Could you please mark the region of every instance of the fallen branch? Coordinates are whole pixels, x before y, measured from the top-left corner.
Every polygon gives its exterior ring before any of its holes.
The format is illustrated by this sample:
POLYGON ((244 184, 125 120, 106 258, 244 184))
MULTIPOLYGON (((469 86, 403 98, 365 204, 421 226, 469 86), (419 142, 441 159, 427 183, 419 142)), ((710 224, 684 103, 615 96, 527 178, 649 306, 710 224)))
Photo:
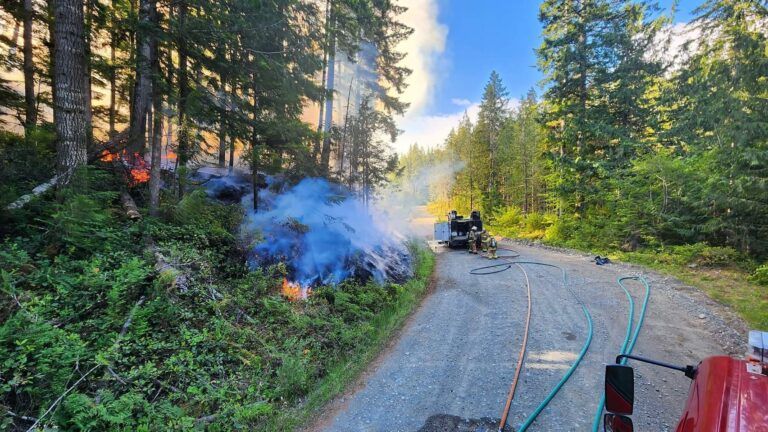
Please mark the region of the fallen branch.
POLYGON ((22 196, 12 203, 7 206, 6 209, 9 210, 21 209, 33 199, 38 196, 46 192, 58 184, 60 176, 57 175, 48 181, 34 188, 31 193, 22 196))
POLYGON ((130 325, 137 309, 142 305, 145 300, 145 296, 143 294, 137 302, 133 307, 122 327, 117 340, 115 343, 115 347, 118 345, 127 332, 130 325))
POLYGON ((128 192, 123 191, 120 196, 121 203, 126 214, 129 219, 134 220, 138 220, 142 218, 142 216, 134 200, 128 192))
POLYGON ((117 374, 111 367, 107 367, 108 372, 117 380, 124 385, 128 384, 127 383, 124 379, 117 374))
POLYGON ((167 261, 152 240, 147 240, 147 249, 155 259, 155 270, 158 274, 159 278, 166 279, 170 282, 170 286, 178 288, 181 293, 186 293, 190 284, 189 279, 185 273, 167 261))
MULTIPOLYGON (((27 204, 35 198, 43 194, 55 186, 59 186, 65 184, 64 180, 67 180, 71 177, 68 175, 55 175, 49 180, 37 186, 28 194, 22 196, 5 208, 8 210, 14 210, 23 208, 27 204)), ((116 135, 108 141, 98 145, 94 151, 89 154, 87 161, 90 164, 103 157, 105 151, 109 153, 118 153, 124 150, 128 144, 128 133, 127 130, 116 135)))
POLYGON ((101 364, 97 364, 89 370, 83 375, 71 386, 64 391, 48 408, 32 425, 26 432, 32 432, 42 419, 52 411, 66 395, 74 389, 88 376, 98 368, 104 365, 101 364))
POLYGON ((6 414, 11 416, 22 420, 25 421, 33 422, 38 420, 37 418, 21 415, 19 415, 7 409, 6 414))

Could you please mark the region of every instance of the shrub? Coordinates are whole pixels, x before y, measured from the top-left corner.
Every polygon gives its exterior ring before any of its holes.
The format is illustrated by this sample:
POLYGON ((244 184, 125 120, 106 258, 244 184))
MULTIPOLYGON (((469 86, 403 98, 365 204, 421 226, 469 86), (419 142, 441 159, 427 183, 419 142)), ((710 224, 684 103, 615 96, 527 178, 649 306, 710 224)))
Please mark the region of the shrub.
POLYGON ((671 264, 682 265, 693 264, 705 267, 725 267, 740 263, 744 263, 749 261, 745 256, 734 249, 730 247, 710 246, 705 243, 694 243, 696 244, 674 246, 669 249, 669 253, 665 260, 671 264))
POLYGON ((697 264, 707 267, 722 267, 732 265, 746 259, 743 255, 731 247, 706 247, 697 255, 696 260, 697 264))
POLYGON ((489 227, 495 234, 510 238, 514 238, 520 236, 522 216, 519 208, 512 206, 503 211, 499 217, 497 217, 493 224, 489 227))
POLYGON ((55 161, 55 148, 54 143, 55 135, 49 125, 30 130, 28 139, 20 135, 6 131, 0 131, 0 203, 3 207, 39 184, 51 178, 55 161))
POLYGON ((765 263, 756 269, 753 274, 749 278, 750 280, 762 286, 768 286, 768 263, 765 263))
POLYGON ((522 213, 520 209, 514 206, 510 206, 496 219, 496 224, 503 227, 508 227, 519 226, 522 220, 522 213))

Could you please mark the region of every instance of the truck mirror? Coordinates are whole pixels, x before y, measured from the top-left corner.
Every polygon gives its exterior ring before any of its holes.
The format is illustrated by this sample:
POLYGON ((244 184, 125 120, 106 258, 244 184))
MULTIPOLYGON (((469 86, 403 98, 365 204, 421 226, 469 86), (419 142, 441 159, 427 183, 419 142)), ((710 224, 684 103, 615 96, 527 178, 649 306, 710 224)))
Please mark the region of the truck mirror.
POLYGON ((634 376, 633 369, 629 366, 618 364, 606 365, 605 382, 606 411, 617 414, 631 415, 633 411, 634 395, 634 376))
POLYGON ((633 424, 631 418, 622 415, 616 414, 608 413, 604 415, 604 432, 633 432, 633 424))

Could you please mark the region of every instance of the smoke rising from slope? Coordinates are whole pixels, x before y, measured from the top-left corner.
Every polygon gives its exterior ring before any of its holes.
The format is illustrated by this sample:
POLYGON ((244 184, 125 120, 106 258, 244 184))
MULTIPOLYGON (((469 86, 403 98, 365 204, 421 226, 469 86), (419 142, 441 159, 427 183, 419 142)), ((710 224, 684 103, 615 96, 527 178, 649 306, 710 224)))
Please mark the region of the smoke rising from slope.
POLYGON ((417 220, 428 216, 424 207, 431 201, 448 199, 450 190, 455 182, 457 174, 465 167, 465 163, 461 161, 443 161, 420 167, 413 173, 404 173, 403 176, 383 191, 376 205, 390 220, 399 221, 399 229, 410 234, 429 237, 432 232, 432 224, 417 220))
POLYGON ((268 179, 272 186, 259 192, 259 197, 266 210, 256 213, 249 211, 244 228, 262 233, 265 240, 254 247, 250 258, 253 265, 282 261, 287 263, 292 280, 306 286, 321 284, 337 284, 350 277, 362 280, 373 279, 379 283, 389 280, 401 282, 411 276, 410 256, 404 244, 405 238, 394 230, 345 188, 317 178, 306 178, 293 187, 278 186, 274 179, 268 179))

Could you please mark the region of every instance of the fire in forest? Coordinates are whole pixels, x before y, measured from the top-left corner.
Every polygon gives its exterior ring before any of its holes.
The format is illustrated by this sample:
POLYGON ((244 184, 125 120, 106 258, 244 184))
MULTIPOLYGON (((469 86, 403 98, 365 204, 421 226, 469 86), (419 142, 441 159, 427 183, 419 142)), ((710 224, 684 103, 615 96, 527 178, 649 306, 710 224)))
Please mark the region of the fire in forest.
POLYGON ((311 287, 306 287, 297 282, 292 282, 285 278, 284 277, 281 289, 281 294, 287 299, 291 301, 305 300, 310 295, 312 290, 311 287))
POLYGON ((245 176, 209 174, 204 182, 209 195, 224 202, 241 202, 248 213, 241 230, 246 239, 258 239, 248 251, 249 264, 254 268, 280 263, 286 264, 287 277, 282 285, 282 294, 291 300, 306 298, 312 288, 321 285, 336 285, 350 278, 363 282, 371 280, 381 283, 388 281, 403 282, 412 276, 411 257, 405 243, 405 239, 396 228, 397 221, 392 221, 374 206, 369 207, 346 187, 317 178, 306 178, 294 185, 275 177, 266 177, 267 187, 259 190, 259 211, 252 211, 253 198, 250 179, 245 176))
POLYGON ((138 153, 133 153, 131 156, 125 149, 122 153, 110 152, 104 149, 99 159, 104 162, 121 162, 124 167, 126 168, 129 179, 130 186, 136 186, 140 184, 148 182, 150 178, 150 167, 144 158, 138 153))

